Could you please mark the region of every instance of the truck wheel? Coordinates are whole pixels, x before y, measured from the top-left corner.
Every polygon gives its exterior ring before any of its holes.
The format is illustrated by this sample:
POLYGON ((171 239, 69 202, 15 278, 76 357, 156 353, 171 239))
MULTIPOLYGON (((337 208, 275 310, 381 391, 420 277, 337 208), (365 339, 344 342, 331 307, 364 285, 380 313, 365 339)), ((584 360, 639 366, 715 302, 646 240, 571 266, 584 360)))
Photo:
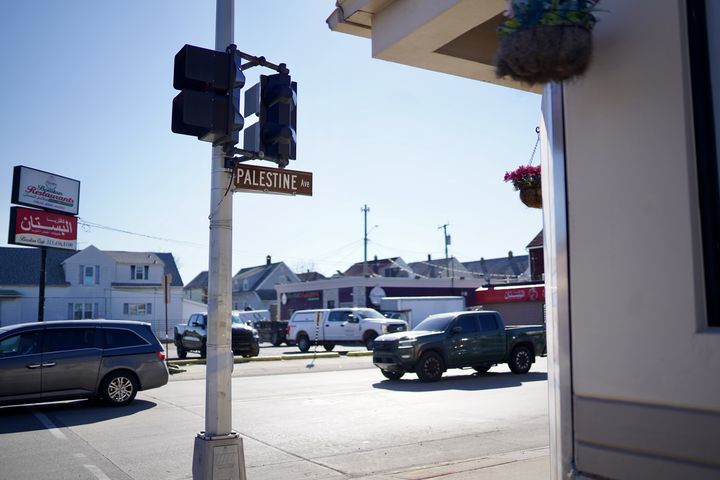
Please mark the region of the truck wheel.
POLYGON ((207 354, 207 346, 205 341, 203 341, 200 348, 200 357, 202 358, 206 358, 207 354))
POLYGON ((133 373, 125 371, 118 371, 110 374, 103 380, 99 394, 105 404, 112 406, 123 406, 129 404, 136 396, 138 389, 138 383, 133 373))
POLYGON ((473 366, 472 368, 477 372, 481 374, 487 373, 491 366, 473 366))
POLYGON ((326 351, 331 351, 335 348, 335 344, 333 343, 324 343, 323 346, 326 351))
POLYGON ((426 382, 435 382, 441 379, 444 369, 444 363, 442 357, 435 352, 426 352, 421 356, 416 369, 416 373, 421 381, 426 382))
POLYGON ((179 359, 185 359, 187 356, 187 351, 182 344, 181 340, 179 338, 176 342, 177 355, 179 359))
POLYGON ((309 351, 310 347, 310 341, 307 335, 303 334, 298 337, 297 341, 297 345, 299 349, 301 352, 305 352, 309 351))
POLYGON ((373 350, 374 346, 374 341, 377 336, 376 332, 371 332, 365 335, 364 342, 366 349, 370 351, 373 350))
POLYGON ((532 355, 529 349, 524 346, 518 346, 512 351, 509 363, 509 367, 514 374, 524 374, 529 371, 532 363, 532 355))
POLYGON ((398 380, 403 377, 404 373, 405 372, 394 372, 383 370, 381 370, 382 375, 389 380, 398 380))

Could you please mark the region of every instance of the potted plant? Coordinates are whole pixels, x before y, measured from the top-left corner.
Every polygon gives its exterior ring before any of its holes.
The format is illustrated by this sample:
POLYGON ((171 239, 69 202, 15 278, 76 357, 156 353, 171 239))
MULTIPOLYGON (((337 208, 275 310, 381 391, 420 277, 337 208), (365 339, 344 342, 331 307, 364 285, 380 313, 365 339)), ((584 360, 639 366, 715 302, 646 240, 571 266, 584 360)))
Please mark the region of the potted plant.
POLYGON ((555 81, 562 81, 583 74, 589 64, 592 51, 592 39, 591 32, 596 22, 595 12, 599 0, 509 0, 505 14, 506 18, 497 29, 500 42, 496 57, 496 73, 499 78, 507 76, 530 85, 555 81))
POLYGON ((520 191, 520 199, 526 205, 531 208, 542 208, 541 179, 541 166, 522 165, 513 171, 505 173, 504 182, 512 182, 514 189, 520 191))

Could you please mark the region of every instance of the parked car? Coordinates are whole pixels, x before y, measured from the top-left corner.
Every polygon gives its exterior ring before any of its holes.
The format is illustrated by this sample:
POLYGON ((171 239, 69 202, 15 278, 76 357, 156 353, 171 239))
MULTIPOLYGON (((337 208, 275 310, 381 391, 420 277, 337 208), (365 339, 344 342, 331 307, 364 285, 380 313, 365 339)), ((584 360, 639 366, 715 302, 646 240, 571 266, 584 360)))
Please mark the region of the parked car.
MULTIPOLYGON (((203 359, 207 355, 207 313, 202 312, 191 315, 187 324, 177 325, 174 329, 174 341, 177 351, 178 357, 182 359, 186 358, 188 351, 197 351, 203 359)), ((231 329, 232 333, 231 346, 234 355, 246 357, 257 356, 259 352, 259 339, 257 330, 240 317, 241 311, 231 311, 231 329)))
POLYGON ((334 309, 300 310, 293 313, 289 321, 287 336, 288 343, 296 343, 301 352, 307 352, 312 344, 321 345, 328 351, 332 350, 336 344, 351 345, 364 345, 369 350, 373 349, 374 341, 377 336, 386 333, 405 331, 408 327, 406 321, 388 319, 374 309, 366 308, 336 308, 334 309))
POLYGON ((438 381, 448 368, 472 368, 481 374, 487 372, 493 365, 507 363, 513 373, 523 374, 528 372, 536 357, 546 353, 545 326, 505 326, 501 315, 494 311, 473 311, 430 315, 411 331, 384 335, 375 339, 373 362, 389 380, 398 380, 407 372, 415 372, 421 381, 438 381))
POLYGON ((0 404, 15 404, 86 398, 99 399, 109 405, 120 406, 130 403, 139 391, 160 387, 168 383, 168 371, 164 361, 165 357, 162 346, 152 331, 150 324, 130 321, 90 320, 37 322, 15 325, 0 328, 0 404))

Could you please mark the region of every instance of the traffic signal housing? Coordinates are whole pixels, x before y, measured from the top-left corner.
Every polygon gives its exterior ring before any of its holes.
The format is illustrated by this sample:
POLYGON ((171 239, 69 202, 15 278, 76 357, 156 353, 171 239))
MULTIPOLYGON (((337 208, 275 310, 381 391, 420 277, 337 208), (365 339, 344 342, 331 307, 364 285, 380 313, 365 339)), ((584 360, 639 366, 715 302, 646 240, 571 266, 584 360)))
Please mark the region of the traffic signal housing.
POLYGON ((240 68, 240 61, 233 51, 222 52, 186 45, 176 54, 174 65, 173 87, 181 92, 173 99, 171 131, 175 133, 195 136, 199 139, 217 144, 230 144, 235 145, 238 141, 239 131, 243 128, 244 120, 239 111, 240 93, 245 83, 245 77, 240 68))
POLYGON ((260 82, 251 89, 246 96, 246 115, 257 113, 260 120, 245 131, 245 150, 264 152, 264 158, 277 161, 280 165, 286 165, 290 159, 296 159, 297 131, 297 83, 292 81, 288 73, 285 72, 267 76, 260 75, 260 82))

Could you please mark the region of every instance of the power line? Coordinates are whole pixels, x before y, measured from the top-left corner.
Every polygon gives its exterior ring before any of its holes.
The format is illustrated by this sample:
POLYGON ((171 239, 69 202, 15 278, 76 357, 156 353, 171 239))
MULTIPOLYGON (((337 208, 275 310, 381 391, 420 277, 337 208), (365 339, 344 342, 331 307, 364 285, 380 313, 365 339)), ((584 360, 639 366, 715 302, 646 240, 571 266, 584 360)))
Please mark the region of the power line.
POLYGON ((95 228, 105 230, 141 237, 156 240, 193 246, 208 249, 207 245, 190 242, 145 234, 130 231, 114 227, 94 223, 79 217, 78 220, 78 224, 82 226, 86 232, 90 232, 90 228, 95 228))

